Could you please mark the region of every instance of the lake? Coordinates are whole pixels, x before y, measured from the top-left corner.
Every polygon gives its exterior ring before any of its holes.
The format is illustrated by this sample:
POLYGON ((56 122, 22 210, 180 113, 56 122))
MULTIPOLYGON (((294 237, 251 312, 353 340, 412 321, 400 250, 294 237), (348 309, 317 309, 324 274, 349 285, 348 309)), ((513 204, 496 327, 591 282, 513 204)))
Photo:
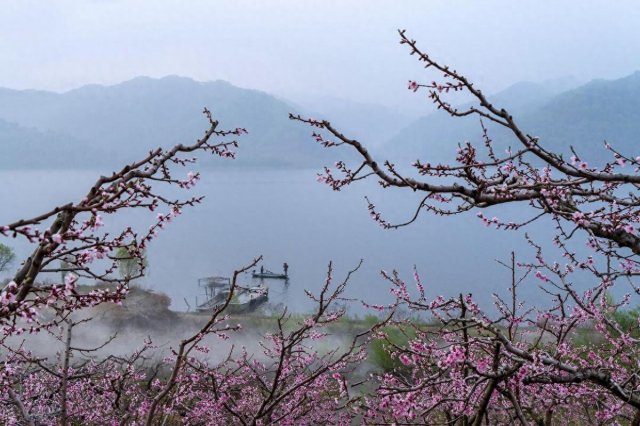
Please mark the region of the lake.
MULTIPOLYGON (((294 312, 307 312, 313 307, 303 290, 317 291, 325 281, 328 262, 333 261, 335 280, 339 280, 363 258, 364 263, 351 281, 345 296, 373 303, 390 303, 389 286, 380 275, 380 270, 396 270, 410 282, 414 265, 421 274, 429 296, 440 294, 472 293, 485 303, 490 303, 493 292, 504 292, 508 287, 510 274, 495 259, 507 260, 513 248, 524 258, 532 259, 532 252, 524 241, 522 232, 509 232, 486 228, 473 212, 454 217, 440 217, 424 214, 412 225, 396 230, 384 230, 370 218, 364 196, 368 195, 389 219, 401 222, 411 217, 420 197, 410 191, 382 190, 373 180, 336 192, 316 181, 317 170, 202 170, 202 180, 188 195, 206 195, 203 204, 184 210, 184 214, 170 225, 148 249, 149 272, 140 285, 168 294, 173 300, 172 309, 183 310, 203 300, 203 291, 197 287, 197 278, 212 275, 228 275, 260 254, 264 257, 263 267, 279 272, 286 261, 289 265, 290 281, 286 284, 279 280, 264 281, 270 288, 269 303, 274 306, 286 306, 294 312)), ((39 213, 55 205, 80 198, 100 174, 96 171, 20 170, 16 171, 0 171, 0 197, 5 206, 0 212, 0 224, 39 213)), ((105 218, 105 222, 114 229, 130 222, 144 229, 155 219, 155 213, 139 211, 126 217, 105 218)), ((549 224, 541 221, 527 230, 542 243, 550 242, 549 224)), ((502 207, 485 213, 503 218, 524 217, 513 208, 502 207)), ((15 248, 20 258, 28 254, 28 244, 3 237, 2 242, 15 248)), ((530 304, 538 298, 537 281, 523 286, 523 294, 530 304)), ((349 304, 350 313, 361 315, 366 311, 356 302, 349 304)), ((243 285, 253 283, 247 274, 242 280, 243 285)))

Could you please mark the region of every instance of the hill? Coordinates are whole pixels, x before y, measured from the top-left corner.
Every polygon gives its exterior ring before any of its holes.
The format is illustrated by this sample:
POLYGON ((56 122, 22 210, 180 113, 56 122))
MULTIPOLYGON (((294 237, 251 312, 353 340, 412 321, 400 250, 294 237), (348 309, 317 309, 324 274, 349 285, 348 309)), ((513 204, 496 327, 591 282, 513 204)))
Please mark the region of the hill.
POLYGON ((49 131, 45 132, 32 128, 23 127, 0 119, 0 169, 25 168, 54 169, 61 168, 76 168, 83 165, 86 158, 102 159, 106 157, 106 152, 97 146, 88 146, 81 141, 71 137, 58 134, 49 131))
POLYGON ((370 147, 376 149, 416 119, 416 115, 410 116, 392 108, 376 104, 357 102, 346 99, 326 96, 318 98, 307 98, 300 102, 301 107, 299 109, 314 118, 329 120, 335 127, 340 129, 349 137, 365 142, 370 147))
MULTIPOLYGON (((489 96, 490 101, 509 110, 526 132, 539 137, 545 147, 568 154, 570 146, 574 146, 585 160, 598 162, 602 160, 602 148, 604 139, 630 155, 637 155, 636 141, 640 131, 640 71, 627 77, 613 81, 596 80, 576 88, 555 93, 544 85, 526 84, 521 83, 493 96, 489 96)), ((391 158, 410 161, 418 157, 424 161, 446 161, 454 157, 457 144, 467 140, 478 142, 482 139, 478 117, 452 118, 440 111, 418 119, 384 144, 384 153, 391 158)), ((499 147, 515 143, 509 134, 497 126, 488 124, 491 136, 499 147)))
POLYGON ((573 145, 583 157, 591 161, 597 161, 602 155, 603 141, 607 141, 620 150, 634 156, 640 154, 637 147, 640 136, 640 71, 627 77, 612 81, 596 80, 576 89, 558 95, 541 107, 523 117, 523 121, 528 129, 541 137, 545 145, 553 149, 568 152, 568 146, 573 145))
MULTIPOLYGON (((18 127, 0 126, 0 141, 8 141, 18 128, 27 129, 22 137, 13 136, 14 143, 3 143, 3 155, 18 159, 15 167, 36 167, 43 162, 39 154, 24 156, 18 152, 41 153, 48 146, 64 145, 66 151, 72 150, 74 167, 88 167, 105 163, 116 166, 138 158, 154 147, 192 141, 203 133, 208 125, 202 113, 203 107, 209 108, 224 128, 245 127, 250 133, 242 138, 237 161, 231 162, 216 162, 244 166, 306 167, 324 164, 330 157, 330 153, 310 142, 309 129, 288 120, 288 113, 296 110, 282 100, 263 92, 239 88, 223 81, 199 82, 186 78, 171 76, 159 79, 141 77, 112 86, 89 85, 64 93, 55 93, 29 90, 23 91, 0 89, 0 119, 18 127)), ((46 161, 53 163, 70 164, 62 155, 47 151, 52 157, 46 161)))

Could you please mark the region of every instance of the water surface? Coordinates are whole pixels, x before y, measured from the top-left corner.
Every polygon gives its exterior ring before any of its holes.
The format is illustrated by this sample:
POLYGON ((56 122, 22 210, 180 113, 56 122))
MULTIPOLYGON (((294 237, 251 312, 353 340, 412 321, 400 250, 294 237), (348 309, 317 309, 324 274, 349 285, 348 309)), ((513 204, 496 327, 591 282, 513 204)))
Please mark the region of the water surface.
MULTIPOLYGON (((292 311, 304 312, 312 308, 303 290, 317 291, 325 281, 328 262, 333 261, 336 281, 363 259, 364 263, 353 278, 346 295, 351 298, 364 299, 371 303, 386 303, 391 301, 388 284, 380 277, 380 270, 397 270, 410 281, 414 264, 422 275, 429 296, 471 292, 485 302, 491 302, 491 293, 507 289, 509 273, 494 260, 508 258, 513 247, 524 256, 532 255, 521 234, 485 228, 473 213, 452 217, 441 217, 425 214, 410 226, 396 230, 384 230, 370 218, 364 196, 369 195, 389 219, 403 221, 412 216, 419 197, 410 191, 383 191, 372 180, 337 192, 316 182, 316 170, 203 170, 202 180, 188 195, 204 194, 206 198, 203 204, 185 210, 183 215, 166 229, 149 249, 150 274, 141 281, 142 285, 168 294, 173 299, 172 309, 183 310, 204 299, 202 290, 197 287, 197 278, 212 275, 228 275, 260 254, 264 257, 263 266, 279 272, 284 261, 290 265, 288 284, 278 280, 265 281, 270 287, 270 304, 288 306, 292 311)), ((0 171, 0 198, 5 206, 0 211, 0 224, 38 213, 55 205, 80 198, 100 173, 92 171, 30 171, 0 171)), ((145 230, 156 214, 140 211, 125 217, 105 218, 109 226, 117 227, 132 223, 145 230)), ((5 238, 3 242, 13 246, 21 258, 29 252, 26 244, 5 238)), ((528 229, 545 243, 550 232, 544 231, 544 223, 528 229)), ((502 208, 486 213, 506 217, 515 210, 502 208)), ((531 299, 536 292, 534 283, 523 289, 525 296, 531 299)), ((357 304, 351 304, 351 313, 362 314, 364 310, 357 304)), ((248 274, 242 283, 252 284, 248 274)))

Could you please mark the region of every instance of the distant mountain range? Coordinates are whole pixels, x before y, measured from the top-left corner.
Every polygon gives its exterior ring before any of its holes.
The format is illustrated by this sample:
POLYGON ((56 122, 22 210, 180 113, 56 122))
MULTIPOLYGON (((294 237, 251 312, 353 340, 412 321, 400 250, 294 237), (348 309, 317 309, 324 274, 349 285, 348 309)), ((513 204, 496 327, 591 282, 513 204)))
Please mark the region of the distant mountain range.
MULTIPOLYGON (((596 80, 576 88, 566 88, 572 84, 553 84, 520 83, 487 98, 495 105, 509 110, 524 131, 539 138, 544 147, 569 155, 569 146, 575 147, 582 158, 592 162, 600 162, 605 158, 602 143, 606 140, 619 149, 634 156, 639 155, 638 142, 640 135, 640 71, 616 81, 596 80)), ((425 162, 451 161, 455 156, 457 144, 466 141, 481 143, 482 133, 478 116, 469 116, 462 118, 453 118, 440 110, 413 122, 388 141, 382 148, 382 155, 402 164, 419 159, 425 162)), ((500 149, 518 143, 504 128, 485 121, 491 137, 500 149)))
POLYGON ((118 166, 136 159, 154 147, 194 141, 209 127, 202 113, 203 107, 209 108, 225 130, 244 126, 250 133, 239 139, 238 159, 234 161, 217 161, 218 165, 293 167, 315 166, 331 160, 333 154, 311 141, 311 128, 289 121, 288 114, 296 111, 292 106, 264 92, 239 88, 223 81, 201 83, 187 78, 171 76, 159 79, 141 77, 113 86, 88 85, 62 94, 31 90, 21 91, 0 89, 0 167, 72 167, 87 168, 107 166, 118 166))
POLYGON ((559 94, 543 106, 524 116, 522 120, 526 128, 541 138, 545 145, 552 149, 567 152, 570 145, 576 147, 581 155, 593 161, 603 157, 603 144, 605 140, 618 149, 635 157, 640 154, 640 71, 627 77, 612 81, 596 80, 576 89, 559 94))
MULTIPOLYGON (((0 89, 0 168, 73 168, 116 167, 136 159, 153 147, 193 141, 208 127, 201 111, 206 105, 225 128, 245 127, 250 134, 241 138, 237 161, 216 161, 220 166, 317 167, 351 155, 345 149, 338 153, 315 144, 310 137, 311 128, 288 120, 289 111, 329 119, 347 134, 360 139, 382 156, 401 161, 443 161, 454 157, 456 145, 465 140, 480 141, 481 133, 477 117, 454 119, 439 110, 416 120, 385 107, 327 98, 297 104, 263 92, 239 88, 223 81, 199 82, 187 78, 172 76, 159 79, 140 77, 112 86, 89 85, 63 93, 28 90, 0 89)), ((625 78, 611 81, 597 80, 578 87, 576 81, 562 80, 541 84, 520 82, 488 98, 495 104, 509 109, 526 131, 540 137, 544 146, 565 152, 572 144, 588 158, 598 158, 603 139, 633 154, 640 131, 640 72, 625 78)), ((500 146, 515 143, 503 130, 491 126, 491 135, 500 146)), ((204 160, 204 164, 215 164, 210 160, 204 160)))
POLYGON ((330 97, 306 99, 298 104, 301 111, 310 111, 314 118, 329 120, 334 126, 342 131, 349 137, 364 142, 370 148, 377 149, 404 128, 414 121, 419 115, 410 116, 387 106, 352 101, 345 99, 330 97))

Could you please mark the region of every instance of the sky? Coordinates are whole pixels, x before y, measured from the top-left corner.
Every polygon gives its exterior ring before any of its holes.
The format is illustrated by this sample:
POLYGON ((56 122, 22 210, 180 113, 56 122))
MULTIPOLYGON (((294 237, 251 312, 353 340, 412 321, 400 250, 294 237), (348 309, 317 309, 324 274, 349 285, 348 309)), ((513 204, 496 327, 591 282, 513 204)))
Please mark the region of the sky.
POLYGON ((588 0, 554 1, 543 0, 497 1, 492 0, 356 1, 332 0, 310 1, 209 1, 135 0, 51 1, 14 0, 2 2, 0 12, 0 87, 64 91, 90 83, 113 84, 141 75, 156 77, 176 74, 204 81, 222 79, 241 87, 258 89, 296 100, 331 97, 411 109, 419 101, 406 90, 406 81, 428 75, 398 42, 397 28, 402 28, 434 57, 464 73, 486 91, 495 92, 517 81, 539 81, 569 76, 584 82, 594 78, 619 78, 640 69, 640 4, 635 0, 601 1, 588 0))

